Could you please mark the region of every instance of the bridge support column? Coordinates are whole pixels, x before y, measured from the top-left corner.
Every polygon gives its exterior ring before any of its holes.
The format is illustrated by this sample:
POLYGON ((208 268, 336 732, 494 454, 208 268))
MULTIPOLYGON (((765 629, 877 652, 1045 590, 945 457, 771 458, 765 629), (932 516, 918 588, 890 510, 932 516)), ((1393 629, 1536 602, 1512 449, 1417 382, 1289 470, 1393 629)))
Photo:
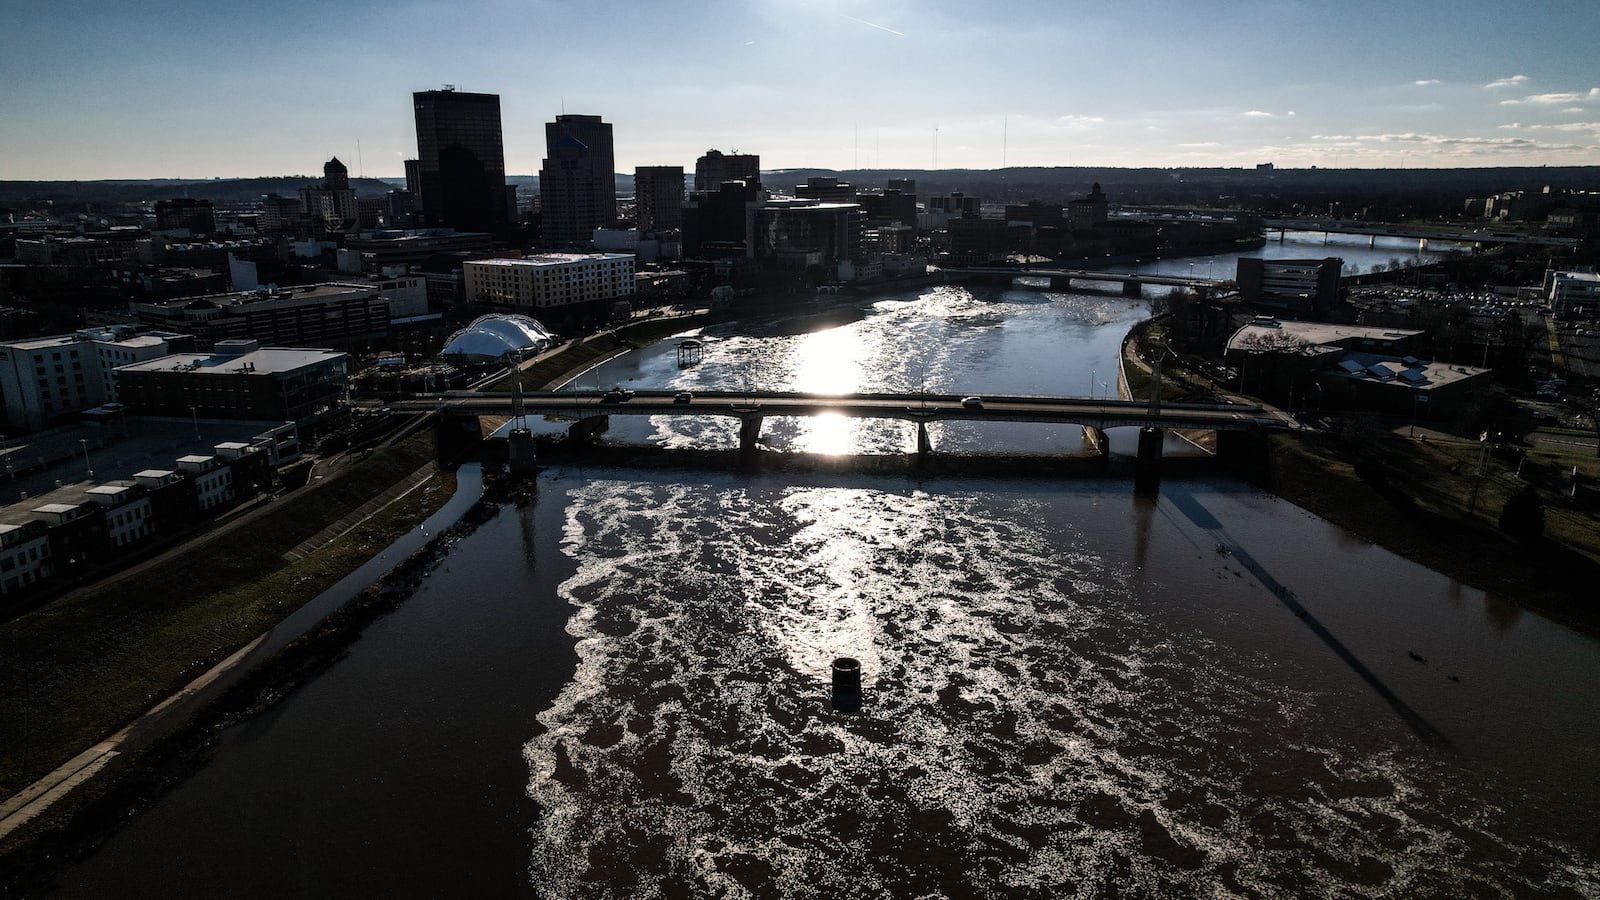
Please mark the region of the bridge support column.
POLYGON ((1121 293, 1127 297, 1138 297, 1142 296, 1142 283, 1136 280, 1130 279, 1123 282, 1121 293))
POLYGON ((1376 234, 1372 234, 1374 235, 1369 236, 1369 248, 1375 248, 1376 234))
POLYGON ((1051 290, 1062 291, 1067 291, 1071 289, 1071 278, 1064 276, 1054 276, 1049 279, 1049 286, 1051 290))
POLYGON ((928 434, 926 422, 920 421, 917 424, 917 454, 920 462, 933 452, 931 441, 928 434))
POLYGON ((508 434, 508 468, 513 475, 526 475, 536 470, 535 445, 531 430, 525 427, 518 427, 510 430, 508 434))
POLYGON ((1164 441, 1164 429, 1146 426, 1140 429, 1138 437, 1138 447, 1134 475, 1134 488, 1136 494, 1147 495, 1159 493, 1162 448, 1164 441))
POLYGON ((749 472, 759 471, 760 466, 760 452, 758 443, 763 422, 763 416, 756 414, 741 417, 740 434, 739 463, 741 470, 749 472))

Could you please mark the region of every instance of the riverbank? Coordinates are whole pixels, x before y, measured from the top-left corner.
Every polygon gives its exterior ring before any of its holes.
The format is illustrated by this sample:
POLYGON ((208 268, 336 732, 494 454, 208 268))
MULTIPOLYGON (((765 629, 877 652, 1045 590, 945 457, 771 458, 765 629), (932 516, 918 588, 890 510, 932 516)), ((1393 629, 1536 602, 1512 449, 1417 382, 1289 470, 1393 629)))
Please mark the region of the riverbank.
MULTIPOLYGON (((1593 585, 1600 581, 1600 532, 1590 497, 1567 491, 1573 470, 1588 484, 1600 477, 1600 462, 1590 454, 1513 447, 1484 457, 1481 445, 1474 439, 1424 431, 1421 439, 1373 424, 1368 417, 1350 416, 1337 433, 1308 430, 1285 431, 1270 436, 1263 487, 1294 504, 1404 558, 1586 633, 1600 635, 1600 603, 1593 598, 1593 585), (1539 498, 1543 516, 1542 535, 1517 540, 1501 529, 1500 516, 1513 496, 1527 489, 1539 498)), ((1132 328, 1122 348, 1127 396, 1148 398, 1153 375, 1139 348, 1153 321, 1149 320, 1132 328)), ((1161 386, 1163 399, 1198 399, 1216 394, 1210 384, 1169 361, 1161 386)))
POLYGON ((0 877, 0 895, 45 887, 62 861, 89 855, 131 816, 152 804, 204 764, 227 731, 265 712, 339 660, 369 626, 407 601, 427 576, 457 544, 495 516, 502 504, 530 502, 534 484, 498 477, 487 482, 479 499, 453 524, 430 537, 424 546, 408 555, 374 583, 260 665, 253 667, 188 721, 137 754, 114 762, 101 776, 35 822, 18 838, 7 842, 5 875, 0 877))
MULTIPOLYGON (((1569 460, 1541 459, 1523 467, 1523 479, 1497 461, 1480 477, 1476 469, 1479 448, 1476 441, 1441 439, 1418 441, 1389 431, 1366 431, 1358 436, 1303 432, 1272 435, 1269 488, 1280 497, 1390 551, 1471 586, 1589 634, 1600 636, 1600 605, 1593 588, 1600 580, 1600 535, 1592 511, 1559 500, 1557 493, 1537 487, 1535 469, 1548 473, 1565 468, 1569 460), (1542 496, 1544 535, 1518 541, 1499 528, 1499 517, 1512 496, 1530 484, 1542 496)), ((1600 473, 1600 464, 1588 457, 1578 464, 1591 478, 1600 473)))
POLYGON ((0 797, 9 797, 169 696, 391 545, 449 499, 454 489, 454 475, 443 471, 308 557, 286 563, 286 554, 336 520, 434 460, 431 432, 376 452, 310 488, 288 494, 236 529, 195 539, 183 552, 143 569, 113 577, 0 626, 0 720, 9 724, 0 733, 0 797))

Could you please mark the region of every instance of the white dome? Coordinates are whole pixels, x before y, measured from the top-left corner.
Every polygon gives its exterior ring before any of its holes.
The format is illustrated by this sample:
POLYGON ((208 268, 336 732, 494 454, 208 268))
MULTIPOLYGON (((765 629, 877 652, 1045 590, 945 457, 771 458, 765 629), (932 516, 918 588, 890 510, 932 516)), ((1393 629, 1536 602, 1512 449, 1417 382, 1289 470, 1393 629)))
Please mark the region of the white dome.
POLYGON ((442 356, 458 359, 468 364, 487 364, 503 361, 516 352, 527 354, 544 350, 554 342, 554 337, 541 323, 527 316, 493 314, 482 316, 450 337, 442 351, 442 356))

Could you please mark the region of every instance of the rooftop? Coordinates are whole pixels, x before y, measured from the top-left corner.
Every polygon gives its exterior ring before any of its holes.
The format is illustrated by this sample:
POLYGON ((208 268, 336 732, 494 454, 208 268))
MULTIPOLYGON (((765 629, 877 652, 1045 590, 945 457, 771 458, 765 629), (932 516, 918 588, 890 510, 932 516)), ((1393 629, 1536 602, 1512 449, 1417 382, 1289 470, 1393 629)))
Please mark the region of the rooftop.
POLYGON ((470 261, 466 265, 519 266, 523 267, 538 268, 592 261, 621 261, 634 259, 633 254, 611 253, 544 253, 522 258, 501 258, 470 261))
POLYGON ((264 375, 289 372, 308 366, 346 357, 345 353, 324 349, 290 348, 262 348, 238 355, 222 355, 203 353, 180 353, 119 367, 116 371, 174 371, 189 372, 200 375, 245 374, 264 375))
POLYGON ((1389 342, 1415 337, 1424 334, 1421 330, 1388 328, 1313 322, 1285 321, 1274 319, 1259 319, 1240 328, 1228 341, 1227 350, 1243 349, 1247 340, 1254 336, 1264 339, 1276 336, 1284 336, 1294 338, 1314 346, 1339 344, 1344 341, 1362 339, 1389 342))
POLYGON ((1488 374, 1490 369, 1425 361, 1409 357, 1403 359, 1372 353, 1353 352, 1346 355, 1332 370, 1331 374, 1346 378, 1391 383, 1404 388, 1425 391, 1488 374))

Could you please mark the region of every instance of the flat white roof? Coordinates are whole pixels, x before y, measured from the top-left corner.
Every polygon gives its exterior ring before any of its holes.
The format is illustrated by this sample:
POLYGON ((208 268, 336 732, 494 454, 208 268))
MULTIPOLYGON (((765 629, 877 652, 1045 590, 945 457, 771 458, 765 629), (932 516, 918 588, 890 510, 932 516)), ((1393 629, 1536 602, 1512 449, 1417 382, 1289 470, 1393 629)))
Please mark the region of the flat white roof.
POLYGON ((78 508, 78 505, 57 503, 49 503, 34 508, 34 512, 53 514, 61 514, 73 511, 78 508))
POLYGON ((118 371, 185 371, 200 374, 239 374, 242 370, 248 374, 269 374, 292 371, 311 365, 347 356, 344 352, 322 349, 281 348, 263 348, 235 356, 224 356, 208 353, 180 353, 118 367, 118 371))
POLYGON ((542 268, 593 261, 630 261, 636 259, 632 254, 612 253, 545 253, 523 258, 490 259, 469 261, 464 265, 485 265, 542 268))

